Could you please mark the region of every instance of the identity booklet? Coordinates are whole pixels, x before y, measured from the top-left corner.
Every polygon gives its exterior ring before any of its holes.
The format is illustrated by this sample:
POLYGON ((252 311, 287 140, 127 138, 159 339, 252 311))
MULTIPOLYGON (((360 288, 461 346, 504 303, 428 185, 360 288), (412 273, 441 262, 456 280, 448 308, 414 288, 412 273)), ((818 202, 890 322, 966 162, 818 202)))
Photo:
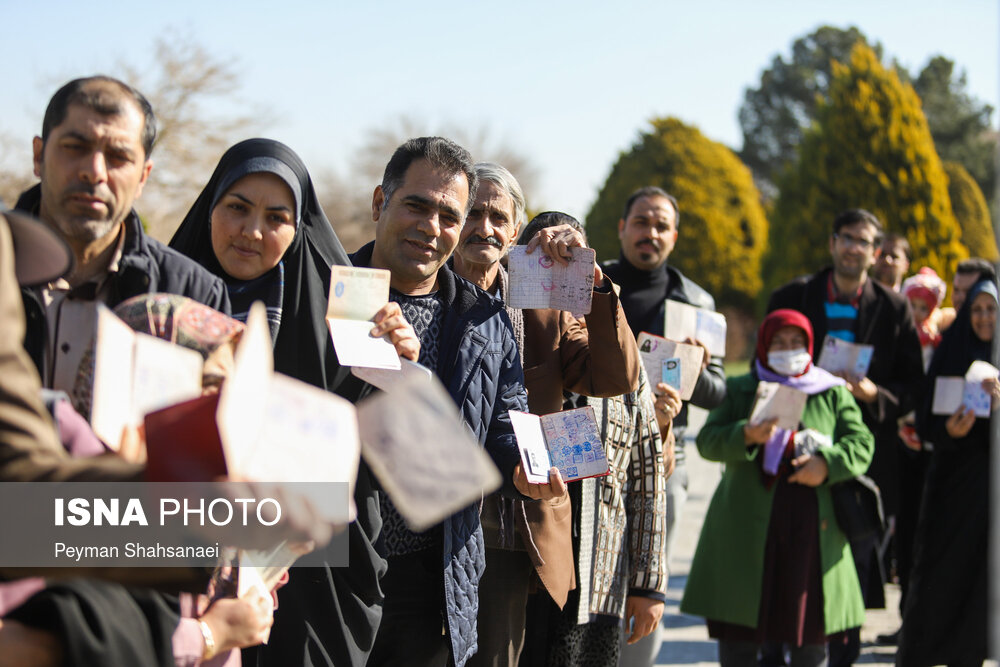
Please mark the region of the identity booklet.
POLYGON ((593 407, 586 407, 539 416, 512 410, 509 414, 518 442, 523 468, 530 483, 545 484, 549 482, 549 469, 554 466, 558 468, 563 480, 570 481, 609 474, 609 465, 600 435, 593 407))
POLYGON ((400 369, 400 359, 391 343, 385 338, 371 336, 370 332, 374 325, 372 318, 388 301, 390 281, 390 272, 386 270, 337 266, 332 266, 327 321, 337 356, 342 365, 390 369, 400 369))
POLYGON ((592 304, 596 252, 592 248, 571 247, 572 258, 568 265, 560 264, 538 249, 528 254, 525 246, 514 246, 508 254, 508 270, 510 279, 509 296, 509 305, 514 308, 529 309, 541 309, 550 308, 568 311, 577 317, 590 313, 592 304))
POLYGON ((688 304, 668 299, 665 303, 664 330, 664 338, 676 341, 683 341, 689 338, 699 341, 708 349, 712 356, 725 357, 727 324, 725 316, 720 313, 688 304))
MULTIPOLYGON (((704 347, 681 343, 641 331, 637 340, 640 356, 650 382, 653 386, 663 378, 673 378, 675 369, 680 382, 673 387, 679 389, 681 400, 690 400, 699 377, 704 357, 704 347), (668 360, 673 360, 669 376, 664 376, 664 363, 668 360)), ((668 379, 663 379, 668 384, 672 384, 668 379)))

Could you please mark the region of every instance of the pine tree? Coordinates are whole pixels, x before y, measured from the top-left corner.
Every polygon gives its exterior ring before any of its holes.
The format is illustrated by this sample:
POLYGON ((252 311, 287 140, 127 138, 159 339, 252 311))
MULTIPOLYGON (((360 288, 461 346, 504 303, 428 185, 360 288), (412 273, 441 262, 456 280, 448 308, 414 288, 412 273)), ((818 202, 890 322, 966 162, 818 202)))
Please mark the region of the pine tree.
POLYGON ((831 80, 829 102, 821 104, 815 126, 805 135, 797 164, 785 171, 779 182, 780 195, 772 218, 772 243, 765 261, 765 281, 770 288, 829 263, 829 243, 832 219, 842 210, 859 207, 869 210, 879 218, 887 230, 904 234, 914 250, 914 266, 930 266, 947 279, 958 261, 967 256, 948 196, 947 179, 935 148, 918 98, 911 85, 902 83, 896 71, 887 71, 870 48, 859 42, 852 51, 849 64, 836 63, 831 80))
POLYGON ((657 185, 677 197, 680 209, 679 239, 668 261, 713 294, 719 304, 747 308, 761 289, 760 263, 767 241, 768 225, 749 171, 733 152, 720 143, 707 139, 700 131, 673 118, 653 119, 650 129, 641 133, 637 142, 618 159, 587 216, 587 234, 600 259, 615 259, 619 253, 617 225, 628 196, 639 187, 657 185))

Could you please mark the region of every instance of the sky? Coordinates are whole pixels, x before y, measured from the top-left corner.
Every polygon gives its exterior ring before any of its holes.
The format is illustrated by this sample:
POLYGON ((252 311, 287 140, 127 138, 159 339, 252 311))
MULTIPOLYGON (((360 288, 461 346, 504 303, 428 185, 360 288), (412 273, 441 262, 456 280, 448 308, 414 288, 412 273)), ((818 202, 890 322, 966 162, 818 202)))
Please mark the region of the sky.
MULTIPOLYGON (((178 0, 163 3, 77 2, 47 0, 44 5, 0 0, 0 22, 22 29, 7 32, 0 42, 3 87, 0 131, 30 145, 50 96, 64 80, 99 72, 115 73, 115 63, 126 60, 141 70, 150 69, 155 35, 181 35, 198 43, 240 75, 241 86, 229 109, 236 113, 265 111, 270 121, 259 134, 283 141, 297 151, 314 173, 327 168, 344 173, 372 130, 397 126, 405 116, 430 132, 455 124, 522 153, 539 169, 535 190, 526 193, 532 209, 559 209, 583 219, 619 154, 629 148, 652 117, 673 116, 698 127, 707 136, 738 150, 743 145, 737 114, 746 88, 758 86, 761 73, 778 54, 788 59, 792 42, 822 25, 855 26, 911 71, 917 71, 934 55, 943 54, 965 70, 972 95, 1000 109, 1000 13, 997 0, 842 0, 835 3, 786 0, 680 2, 664 1, 449 3, 433 1, 217 2, 178 0)), ((226 114, 225 104, 212 112, 226 114)))

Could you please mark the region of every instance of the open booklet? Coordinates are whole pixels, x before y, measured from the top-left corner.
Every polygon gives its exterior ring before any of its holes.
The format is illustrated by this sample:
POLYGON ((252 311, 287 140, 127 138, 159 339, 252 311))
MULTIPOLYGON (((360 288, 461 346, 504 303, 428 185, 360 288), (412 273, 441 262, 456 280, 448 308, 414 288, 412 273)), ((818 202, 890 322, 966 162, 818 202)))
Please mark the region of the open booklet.
POLYGON ((772 418, 778 418, 777 426, 790 431, 798 429, 808 397, 805 392, 779 383, 762 381, 758 383, 755 400, 749 419, 750 423, 755 425, 772 418))
POLYGON ((704 349, 700 346, 681 343, 641 331, 637 340, 640 354, 651 387, 661 380, 679 390, 681 400, 690 400, 699 377, 704 356, 704 349), (665 376, 664 372, 664 363, 671 360, 670 368, 665 376), (672 384, 668 379, 677 378, 677 384, 672 384))
POLYGON ((509 415, 517 438, 524 470, 528 481, 535 484, 545 484, 549 482, 549 469, 554 466, 558 468, 564 481, 570 481, 609 474, 609 466, 593 408, 586 407, 539 416, 519 411, 510 411, 509 415))
POLYGON ((707 348, 712 356, 725 357, 727 324, 725 316, 717 312, 693 306, 688 304, 668 299, 665 301, 664 330, 664 337, 671 340, 682 341, 691 338, 700 342, 707 348))
POLYGON ((390 279, 390 272, 386 270, 337 266, 332 266, 330 289, 328 301, 327 321, 337 356, 342 365, 388 369, 400 369, 400 360, 393 346, 386 338, 370 336, 373 325, 372 318, 388 302, 390 279))
POLYGON ((965 411, 971 409, 977 417, 989 417, 991 408, 991 396, 982 388, 982 382, 987 379, 996 378, 1000 375, 1000 370, 983 361, 973 361, 964 377, 937 377, 935 381, 934 396, 932 406, 932 413, 939 415, 950 415, 955 413, 960 406, 964 406, 965 411))
POLYGON ((141 424, 146 413, 201 395, 203 360, 199 353, 146 334, 135 332, 109 309, 99 303, 95 338, 92 404, 90 419, 93 430, 110 448, 117 449, 121 441, 123 430, 126 426, 136 427, 141 424))
POLYGON ((510 281, 509 294, 509 305, 514 308, 527 309, 542 309, 549 308, 568 311, 577 317, 590 313, 592 304, 596 252, 592 248, 571 247, 572 258, 567 266, 555 261, 538 249, 528 254, 525 246, 515 246, 508 252, 508 269, 510 281))
POLYGON ((303 382, 273 372, 273 354, 263 303, 254 303, 247 321, 247 327, 238 348, 233 369, 218 394, 187 401, 146 415, 147 479, 154 481, 210 481, 222 475, 259 482, 346 482, 350 490, 345 508, 324 507, 325 519, 343 524, 354 518, 353 489, 361 452, 354 406, 347 400, 303 382))
POLYGON ((363 444, 362 451, 364 458, 411 530, 422 532, 497 489, 503 483, 499 471, 483 448, 473 439, 454 402, 438 379, 421 373, 412 373, 389 385, 386 390, 360 402, 357 411, 363 444))
POLYGON ((873 345, 849 342, 827 335, 824 341, 817 365, 831 373, 845 373, 854 378, 862 378, 867 376, 873 354, 873 345))

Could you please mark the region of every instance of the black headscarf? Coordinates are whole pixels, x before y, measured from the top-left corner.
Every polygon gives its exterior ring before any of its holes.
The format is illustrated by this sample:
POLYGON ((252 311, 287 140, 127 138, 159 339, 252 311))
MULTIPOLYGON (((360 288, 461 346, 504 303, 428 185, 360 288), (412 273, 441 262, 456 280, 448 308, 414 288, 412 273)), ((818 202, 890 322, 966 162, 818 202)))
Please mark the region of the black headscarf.
POLYGON ((274 168, 274 160, 289 168, 298 182, 298 188, 290 184, 300 209, 293 240, 282 259, 284 283, 280 302, 281 318, 275 341, 275 370, 327 390, 336 390, 348 373, 338 363, 325 320, 332 265, 350 265, 350 261, 320 205, 307 169, 295 152, 280 142, 267 139, 250 139, 234 145, 222 157, 212 176, 170 241, 170 246, 197 261, 231 285, 240 282, 227 275, 216 258, 211 243, 210 220, 213 207, 221 195, 234 181, 233 176, 263 171, 275 174, 288 183, 290 176, 286 170, 274 168))
MULTIPOLYGON (((917 414, 917 429, 925 439, 929 439, 937 445, 948 437, 943 427, 948 416, 930 414, 936 377, 964 376, 973 361, 980 360, 996 365, 995 361, 992 357, 992 341, 982 341, 972 329, 971 316, 973 302, 980 293, 990 293, 994 299, 998 301, 998 290, 994 281, 984 280, 976 283, 969 291, 962 307, 958 312, 954 321, 944 333, 940 344, 936 349, 927 373, 925 409, 917 414)), ((988 420, 978 420, 973 429, 985 429, 988 425, 988 420)))

